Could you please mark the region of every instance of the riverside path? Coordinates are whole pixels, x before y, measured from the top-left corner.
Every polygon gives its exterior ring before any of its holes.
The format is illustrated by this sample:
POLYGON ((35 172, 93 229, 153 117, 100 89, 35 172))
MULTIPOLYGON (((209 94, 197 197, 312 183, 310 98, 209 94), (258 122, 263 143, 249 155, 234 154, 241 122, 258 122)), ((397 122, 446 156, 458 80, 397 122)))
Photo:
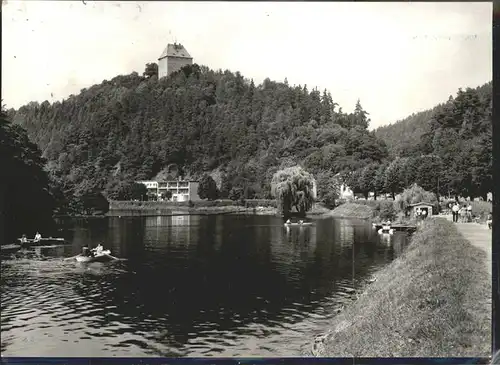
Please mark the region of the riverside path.
MULTIPOLYGON (((471 244, 481 249, 486 252, 487 258, 485 264, 487 265, 488 271, 491 276, 492 270, 492 230, 488 228, 485 224, 469 223, 456 223, 457 229, 471 244)), ((452 221, 452 215, 440 216, 452 221)))

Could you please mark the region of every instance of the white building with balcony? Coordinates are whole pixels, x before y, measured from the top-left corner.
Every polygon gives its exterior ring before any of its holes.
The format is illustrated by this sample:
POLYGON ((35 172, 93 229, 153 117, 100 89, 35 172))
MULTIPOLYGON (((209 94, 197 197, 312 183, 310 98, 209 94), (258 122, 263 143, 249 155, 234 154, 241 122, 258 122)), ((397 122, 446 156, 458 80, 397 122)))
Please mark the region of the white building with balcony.
POLYGON ((168 181, 138 181, 138 183, 144 184, 148 190, 148 193, 156 194, 159 199, 163 199, 166 195, 167 191, 172 193, 171 201, 182 202, 191 200, 194 201, 201 200, 198 195, 197 191, 199 185, 197 181, 179 180, 170 180, 168 181))

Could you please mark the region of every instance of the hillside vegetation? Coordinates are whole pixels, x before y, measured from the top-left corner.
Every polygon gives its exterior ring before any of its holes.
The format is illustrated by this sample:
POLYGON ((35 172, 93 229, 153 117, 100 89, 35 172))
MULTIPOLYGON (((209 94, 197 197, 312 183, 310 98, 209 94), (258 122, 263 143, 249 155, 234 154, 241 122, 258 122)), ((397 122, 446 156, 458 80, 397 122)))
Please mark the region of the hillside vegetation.
POLYGON ((486 194, 493 189, 492 170, 492 86, 491 82, 474 89, 459 89, 456 96, 430 110, 415 114, 392 125, 381 127, 373 132, 387 144, 390 156, 384 166, 370 166, 354 171, 349 182, 354 190, 367 194, 371 191, 398 193, 415 183, 438 195, 458 195, 475 197, 480 196, 486 199, 486 194))
POLYGON ((49 178, 47 173, 44 169, 46 162, 42 157, 38 147, 30 141, 25 130, 19 126, 11 123, 2 109, 0 115, 0 216, 0 245, 6 243, 12 243, 14 239, 23 233, 33 236, 37 229, 44 228, 46 233, 51 234, 55 227, 52 218, 52 213, 54 206, 54 200, 49 191, 49 178))
POLYGON ((135 73, 105 81, 63 101, 51 104, 47 101, 40 104, 33 102, 9 113, 14 122, 26 128, 31 139, 39 145, 48 161, 52 178, 66 195, 82 197, 102 191, 109 193, 122 181, 149 179, 171 164, 177 165, 183 175, 198 178, 206 172, 219 171, 221 176, 219 187, 221 197, 227 197, 232 189, 242 192, 246 198, 269 198, 271 177, 278 169, 301 164, 318 179, 320 196, 326 195, 331 178, 339 172, 352 170, 373 162, 381 162, 387 155, 386 145, 367 130, 369 122, 368 115, 358 102, 353 113, 343 113, 327 91, 308 90, 307 86, 292 86, 267 79, 259 86, 238 73, 215 71, 194 64, 160 81, 156 76, 143 77, 135 73))
POLYGON ((319 199, 331 208, 337 196, 339 180, 348 183, 355 191, 368 196, 368 192, 397 194, 414 183, 438 195, 446 194, 485 196, 492 186, 491 143, 491 83, 476 89, 459 90, 456 97, 428 112, 415 115, 402 122, 370 132, 368 114, 358 101, 352 114, 343 112, 328 91, 308 90, 307 86, 291 86, 286 82, 277 82, 266 79, 258 86, 237 72, 211 70, 204 66, 192 65, 159 80, 149 66, 143 76, 135 73, 106 80, 60 102, 31 103, 8 113, 13 122, 26 129, 31 140, 38 145, 47 161, 52 193, 60 206, 75 211, 88 210, 94 206, 103 206, 104 196, 116 197, 134 189, 130 184, 135 180, 151 179, 170 166, 176 166, 182 175, 196 179, 212 174, 217 182, 217 198, 271 198, 271 180, 277 171, 299 165, 316 178, 319 199), (390 147, 390 155, 385 142, 380 137, 384 138, 390 147))
MULTIPOLYGON (((420 152, 421 145, 418 143, 423 135, 430 132, 431 123, 437 113, 441 113, 445 111, 446 103, 441 103, 431 109, 413 114, 401 120, 391 124, 382 126, 374 130, 375 135, 386 143, 388 148, 389 154, 393 157, 399 156, 402 157, 407 157, 420 152)), ((492 87, 492 83, 490 82, 475 89, 468 88, 465 92, 462 91, 458 94, 466 98, 475 95, 474 98, 478 98, 483 108, 483 115, 487 120, 491 121, 485 113, 484 108, 491 104, 492 87)), ((453 103, 454 98, 451 95, 447 103, 453 103)), ((470 105, 474 107, 478 105, 470 105)))

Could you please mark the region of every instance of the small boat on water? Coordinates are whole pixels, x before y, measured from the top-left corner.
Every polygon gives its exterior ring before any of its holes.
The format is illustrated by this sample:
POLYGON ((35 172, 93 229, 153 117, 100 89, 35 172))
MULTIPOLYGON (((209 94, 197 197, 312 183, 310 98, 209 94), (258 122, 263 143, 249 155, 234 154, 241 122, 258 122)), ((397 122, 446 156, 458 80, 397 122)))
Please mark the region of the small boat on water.
POLYGON ((43 246, 57 244, 65 244, 66 242, 64 238, 61 238, 50 237, 46 238, 41 238, 36 240, 34 239, 24 239, 24 243, 22 238, 18 238, 18 243, 19 241, 22 246, 43 246))
POLYGON ((390 225, 382 225, 382 229, 381 227, 378 231, 379 234, 388 234, 392 235, 394 233, 394 229, 392 229, 390 225))
POLYGON ((3 254, 11 254, 16 252, 20 250, 21 249, 21 245, 17 244, 12 244, 8 245, 0 246, 0 252, 3 254))
POLYGON ((314 224, 311 222, 305 222, 301 223, 284 223, 284 226, 311 226, 314 224))
POLYGON ((106 262, 114 259, 115 258, 110 256, 111 252, 110 250, 105 250, 103 251, 92 256, 77 255, 74 259, 78 262, 88 263, 95 262, 106 262))

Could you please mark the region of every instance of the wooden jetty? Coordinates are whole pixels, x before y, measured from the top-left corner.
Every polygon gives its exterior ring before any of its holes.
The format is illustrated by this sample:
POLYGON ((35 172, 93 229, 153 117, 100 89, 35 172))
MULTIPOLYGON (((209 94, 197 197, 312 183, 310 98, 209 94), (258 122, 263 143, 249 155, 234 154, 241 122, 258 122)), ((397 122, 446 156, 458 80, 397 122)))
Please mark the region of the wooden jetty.
POLYGON ((392 230, 397 231, 403 231, 412 232, 416 230, 417 226, 412 225, 398 224, 388 224, 390 225, 379 223, 372 223, 372 227, 376 229, 377 231, 381 229, 386 228, 388 225, 392 230))

